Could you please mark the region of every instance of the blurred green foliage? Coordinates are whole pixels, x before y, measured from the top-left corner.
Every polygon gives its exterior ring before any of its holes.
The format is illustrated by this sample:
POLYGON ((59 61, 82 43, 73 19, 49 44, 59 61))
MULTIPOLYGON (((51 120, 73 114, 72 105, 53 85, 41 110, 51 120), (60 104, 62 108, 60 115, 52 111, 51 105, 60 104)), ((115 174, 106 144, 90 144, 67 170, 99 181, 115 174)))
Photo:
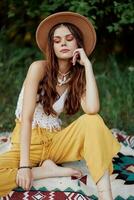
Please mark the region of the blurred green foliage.
MULTIPOLYGON (((134 4, 132 0, 111 1, 105 0, 91 0, 93 1, 85 0, 29 0, 20 1, 16 0, 4 0, 0 2, 0 28, 1 26, 0 35, 0 89, 1 93, 0 100, 0 131, 11 130, 14 126, 14 117, 15 108, 20 89, 30 64, 34 61, 43 58, 43 57, 37 48, 35 41, 35 32, 39 22, 50 14, 61 11, 73 11, 84 15, 90 19, 96 28, 97 34, 97 46, 92 58, 95 73, 100 93, 101 107, 101 114, 108 125, 111 128, 115 127, 126 130, 130 134, 134 134, 134 93, 133 95, 134 87, 134 68, 133 57, 134 25, 133 27, 134 19, 134 4)), ((80 115, 81 111, 71 118, 67 118, 66 124, 70 122, 80 115)))
POLYGON ((0 130, 12 129, 13 125, 14 111, 17 99, 22 83, 27 72, 28 66, 35 60, 38 55, 34 48, 32 49, 28 47, 24 48, 17 46, 12 43, 8 44, 4 34, 3 35, 1 31, 0 36, 1 40, 0 51, 0 89, 1 93, 0 98, 0 130))
POLYGON ((0 20, 1 27, 5 30, 5 34, 6 34, 9 41, 13 41, 19 44, 24 45, 29 42, 29 43, 34 42, 34 34, 37 26, 39 22, 50 14, 60 11, 72 11, 77 12, 84 15, 89 18, 93 23, 99 33, 99 37, 106 38, 110 35, 111 31, 113 35, 124 35, 124 33, 128 35, 132 33, 133 29, 134 17, 134 4, 133 0, 123 0, 119 1, 117 0, 113 1, 105 0, 91 0, 93 1, 85 0, 44 0, 26 0, 22 1, 14 0, 4 0, 0 2, 0 14, 1 22, 0 20))

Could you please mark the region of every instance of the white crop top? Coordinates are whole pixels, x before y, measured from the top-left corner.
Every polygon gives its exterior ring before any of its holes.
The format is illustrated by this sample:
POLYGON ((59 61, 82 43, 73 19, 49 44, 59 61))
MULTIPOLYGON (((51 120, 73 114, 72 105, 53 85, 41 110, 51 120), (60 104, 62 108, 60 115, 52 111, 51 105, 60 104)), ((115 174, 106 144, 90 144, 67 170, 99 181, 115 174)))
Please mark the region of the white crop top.
MULTIPOLYGON (((56 129, 56 130, 61 128, 62 122, 60 118, 59 117, 60 113, 63 111, 64 107, 64 105, 67 94, 68 89, 66 89, 62 95, 60 97, 53 105, 53 109, 56 111, 57 115, 55 117, 51 115, 46 115, 43 109, 43 107, 41 103, 37 103, 35 109, 32 122, 32 128, 34 128, 38 125, 39 127, 49 129, 49 131, 52 131, 56 129)), ((16 117, 21 121, 22 106, 23 102, 24 86, 23 86, 20 93, 18 98, 17 105, 15 112, 16 117)), ((37 100, 38 98, 38 93, 37 95, 37 100)))

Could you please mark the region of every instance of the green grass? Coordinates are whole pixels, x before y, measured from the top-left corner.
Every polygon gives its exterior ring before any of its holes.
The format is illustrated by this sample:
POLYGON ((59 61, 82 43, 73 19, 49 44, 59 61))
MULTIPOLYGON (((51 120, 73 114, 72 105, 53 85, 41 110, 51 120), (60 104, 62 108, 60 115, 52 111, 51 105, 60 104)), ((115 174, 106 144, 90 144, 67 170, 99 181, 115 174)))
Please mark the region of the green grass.
MULTIPOLYGON (((110 55, 106 60, 96 61, 93 66, 97 81, 100 95, 101 108, 100 113, 109 128, 117 128, 125 130, 129 134, 134 134, 134 74, 134 70, 133 61, 129 61, 127 64, 122 62, 122 60, 119 61, 114 55, 110 55)), ((29 66, 34 60, 42 58, 37 49, 28 47, 23 48, 17 47, 13 44, 8 44, 4 40, 0 48, 0 49, 1 58, 0 56, 0 89, 1 93, 0 100, 0 131, 11 131, 15 124, 14 120, 16 115, 14 114, 18 96, 23 81, 29 66)), ((65 120, 65 126, 71 122, 79 116, 83 112, 81 111, 75 115, 71 117, 66 116, 66 118, 63 113, 62 116, 65 120)))
MULTIPOLYGON (((106 62, 107 68, 101 73, 97 75, 97 81, 100 93, 101 109, 101 114, 104 118, 106 122, 111 128, 114 127, 125 130, 126 131, 130 134, 134 134, 134 66, 128 64, 127 66, 123 67, 122 64, 118 64, 114 56, 110 56, 108 60, 106 62)), ((104 65, 104 63, 101 64, 104 65)))
MULTIPOLYGON (((116 58, 114 57, 116 56, 110 55, 107 60, 99 62, 94 63, 93 67, 96 75, 96 78, 100 96, 100 100, 101 106, 99 114, 102 116, 105 122, 108 126, 110 128, 117 128, 123 130, 128 134, 130 135, 134 135, 134 66, 132 65, 132 61, 127 65, 124 67, 122 63, 118 63, 116 58)), ((82 111, 81 111, 72 117, 68 117, 65 124, 66 125, 73 121, 75 119, 81 114, 82 114, 82 111)), ((63 115, 63 119, 65 119, 65 115, 63 115)))

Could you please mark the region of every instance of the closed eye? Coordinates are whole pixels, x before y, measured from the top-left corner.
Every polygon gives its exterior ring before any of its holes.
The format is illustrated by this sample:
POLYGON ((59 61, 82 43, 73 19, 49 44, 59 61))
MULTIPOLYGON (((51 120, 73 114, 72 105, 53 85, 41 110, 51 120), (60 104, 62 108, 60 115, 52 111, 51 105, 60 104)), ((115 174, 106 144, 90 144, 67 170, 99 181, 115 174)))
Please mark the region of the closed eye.
POLYGON ((59 37, 54 37, 53 39, 54 43, 59 43, 61 40, 61 38, 59 37))
MULTIPOLYGON (((72 41, 74 38, 75 37, 71 34, 69 34, 65 36, 65 39, 68 41, 72 41)), ((61 42, 61 37, 59 36, 54 36, 53 39, 54 43, 58 43, 61 42)))
POLYGON ((71 41, 75 38, 74 37, 71 33, 70 35, 67 35, 66 38, 67 41, 71 41))

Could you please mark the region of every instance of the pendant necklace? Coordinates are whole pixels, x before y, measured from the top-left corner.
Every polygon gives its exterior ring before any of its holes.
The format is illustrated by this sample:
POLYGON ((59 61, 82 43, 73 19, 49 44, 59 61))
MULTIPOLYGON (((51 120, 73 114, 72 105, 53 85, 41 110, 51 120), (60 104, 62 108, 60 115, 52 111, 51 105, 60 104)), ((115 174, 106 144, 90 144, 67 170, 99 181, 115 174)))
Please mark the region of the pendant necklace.
POLYGON ((58 72, 62 77, 63 78, 57 77, 57 83, 60 87, 61 86, 69 82, 71 78, 70 74, 71 72, 72 71, 68 71, 68 72, 64 74, 59 71, 58 72))

